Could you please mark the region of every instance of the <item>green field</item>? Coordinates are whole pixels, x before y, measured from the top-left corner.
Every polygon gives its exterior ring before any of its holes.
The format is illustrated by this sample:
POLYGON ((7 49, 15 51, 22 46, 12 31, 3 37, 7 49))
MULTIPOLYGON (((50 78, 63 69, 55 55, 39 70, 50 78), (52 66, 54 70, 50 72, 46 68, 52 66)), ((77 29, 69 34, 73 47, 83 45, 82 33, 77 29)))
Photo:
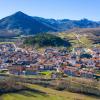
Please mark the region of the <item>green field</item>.
POLYGON ((69 39, 69 41, 72 45, 73 47, 77 46, 76 47, 80 45, 80 46, 87 47, 91 47, 93 45, 93 41, 86 36, 84 35, 72 33, 67 34, 65 33, 59 33, 58 36, 62 38, 69 39), (79 39, 78 41, 77 37, 78 35, 79 39))
POLYGON ((14 93, 7 93, 0 96, 0 100, 100 100, 100 98, 99 98, 92 96, 86 95, 75 93, 73 93, 65 91, 58 91, 50 88, 46 88, 38 85, 32 85, 28 84, 27 87, 31 88, 31 90, 24 90, 14 93))
POLYGON ((15 42, 0 42, 0 44, 13 44, 15 42))

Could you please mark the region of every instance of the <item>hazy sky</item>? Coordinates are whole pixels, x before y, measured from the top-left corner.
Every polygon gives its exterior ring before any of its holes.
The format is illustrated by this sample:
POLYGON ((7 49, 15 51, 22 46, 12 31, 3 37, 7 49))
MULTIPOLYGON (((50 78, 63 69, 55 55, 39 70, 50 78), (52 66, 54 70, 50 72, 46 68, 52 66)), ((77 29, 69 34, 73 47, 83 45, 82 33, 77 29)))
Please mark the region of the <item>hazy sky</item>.
POLYGON ((0 0, 0 18, 2 18, 6 16, 10 15, 18 11, 21 11, 32 16, 38 16, 46 18, 50 18, 61 19, 65 18, 68 19, 78 19, 87 18, 91 20, 99 20, 100 22, 100 0, 0 0))

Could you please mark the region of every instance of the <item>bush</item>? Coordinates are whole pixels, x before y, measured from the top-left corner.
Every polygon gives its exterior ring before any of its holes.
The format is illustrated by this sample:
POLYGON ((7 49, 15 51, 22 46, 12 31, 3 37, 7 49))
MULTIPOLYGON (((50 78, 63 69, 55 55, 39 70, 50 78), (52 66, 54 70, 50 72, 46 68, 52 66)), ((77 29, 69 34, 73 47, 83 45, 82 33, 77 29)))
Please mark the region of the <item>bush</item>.
POLYGON ((89 94, 100 96, 100 87, 99 89, 100 84, 94 81, 90 81, 88 82, 84 81, 84 80, 83 78, 83 83, 81 79, 81 82, 80 82, 76 80, 72 81, 73 80, 62 80, 54 81, 55 85, 53 87, 56 89, 61 91, 62 90, 67 90, 73 92, 83 93, 88 95, 89 94))
POLYGON ((0 94, 6 93, 9 92, 14 92, 20 90, 25 89, 25 85, 24 87, 23 85, 18 83, 12 78, 10 78, 0 81, 0 94))

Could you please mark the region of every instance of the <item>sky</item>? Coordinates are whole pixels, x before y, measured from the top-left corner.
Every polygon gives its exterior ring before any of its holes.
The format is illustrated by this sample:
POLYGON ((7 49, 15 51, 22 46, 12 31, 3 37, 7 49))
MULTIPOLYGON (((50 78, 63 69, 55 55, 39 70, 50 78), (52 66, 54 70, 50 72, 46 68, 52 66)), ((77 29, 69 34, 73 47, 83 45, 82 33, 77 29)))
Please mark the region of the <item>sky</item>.
POLYGON ((85 18, 87 18, 91 20, 100 21, 100 0, 0 0, 0 19, 7 16, 12 14, 18 11, 21 11, 31 16, 37 16, 47 18, 64 19, 68 19, 77 20, 85 18))

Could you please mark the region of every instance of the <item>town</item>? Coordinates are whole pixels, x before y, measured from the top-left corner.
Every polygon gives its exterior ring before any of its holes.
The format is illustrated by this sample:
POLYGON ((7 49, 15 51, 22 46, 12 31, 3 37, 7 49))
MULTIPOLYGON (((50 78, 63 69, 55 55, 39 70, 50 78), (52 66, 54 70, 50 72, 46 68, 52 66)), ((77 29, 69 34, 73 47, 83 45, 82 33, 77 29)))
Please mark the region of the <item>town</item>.
POLYGON ((86 78, 94 79, 97 78, 97 79, 100 78, 100 48, 97 47, 89 49, 81 47, 77 48, 73 48, 71 52, 68 52, 67 49, 63 49, 51 48, 50 47, 46 48, 45 49, 43 52, 39 52, 33 49, 34 50, 20 48, 18 47, 13 43, 1 43, 0 46, 0 73, 3 73, 17 75, 22 75, 29 76, 29 75, 33 76, 40 75, 40 73, 44 74, 46 73, 50 73, 50 77, 52 78, 56 78, 60 75, 57 73, 63 73, 62 77, 67 76, 79 77, 86 78))

